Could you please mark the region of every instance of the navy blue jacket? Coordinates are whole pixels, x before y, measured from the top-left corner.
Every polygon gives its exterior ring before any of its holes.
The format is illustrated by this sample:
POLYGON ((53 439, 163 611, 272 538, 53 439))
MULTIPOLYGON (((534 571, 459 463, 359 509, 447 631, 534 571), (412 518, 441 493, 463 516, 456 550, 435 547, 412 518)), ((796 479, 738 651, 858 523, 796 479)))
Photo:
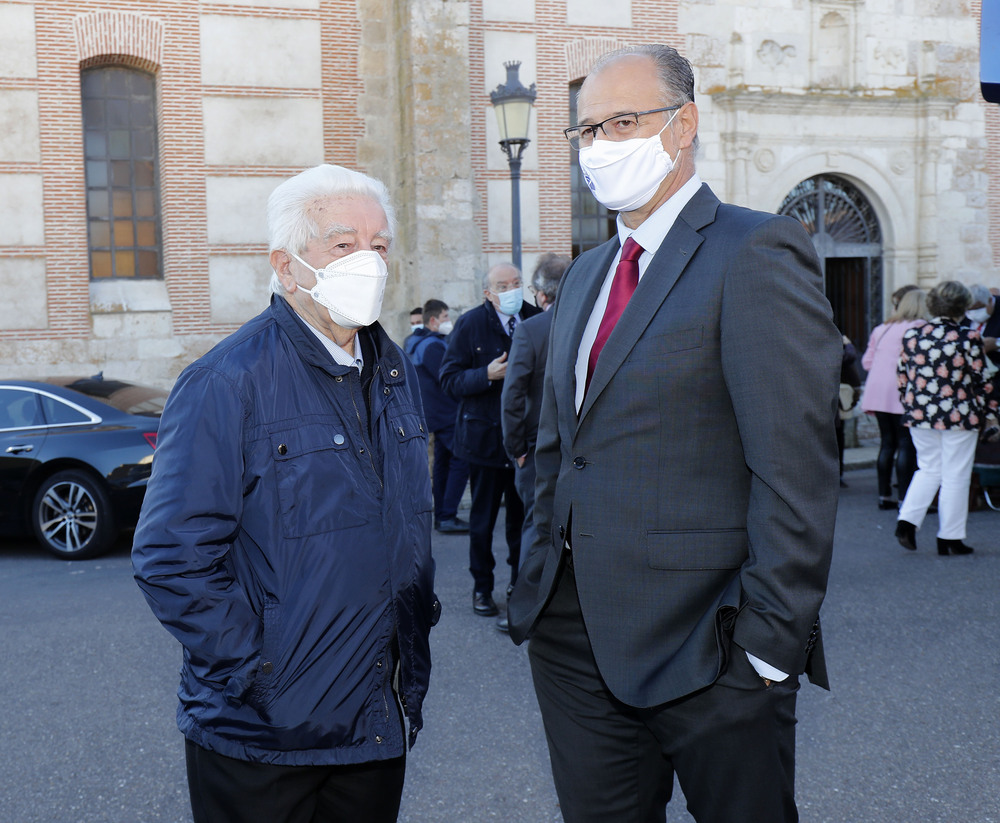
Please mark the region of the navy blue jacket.
MULTIPOLYGON (((488 364, 511 348, 511 339, 501 324, 493 305, 485 300, 481 305, 469 310, 459 318, 448 338, 448 344, 439 375, 442 387, 459 401, 454 440, 453 454, 467 462, 500 468, 512 466, 503 447, 501 424, 501 396, 503 381, 490 381, 487 376, 488 364)), ((521 321, 541 312, 537 307, 525 303, 518 315, 521 321)))
POLYGON ((240 760, 289 765, 349 764, 397 757, 407 750, 391 687, 397 646, 400 669, 400 695, 410 726, 410 745, 419 729, 430 669, 429 631, 435 616, 427 439, 413 366, 377 324, 369 329, 377 351, 369 393, 370 427, 358 370, 338 365, 285 300, 275 296, 269 308, 182 372, 164 410, 150 479, 132 551, 135 576, 157 618, 184 645, 177 724, 188 739, 205 748, 240 760))
POLYGON ((447 335, 421 328, 416 330, 407 338, 405 349, 416 369, 420 387, 421 395, 429 431, 438 432, 454 426, 458 405, 456 401, 441 388, 438 375, 446 348, 447 335))

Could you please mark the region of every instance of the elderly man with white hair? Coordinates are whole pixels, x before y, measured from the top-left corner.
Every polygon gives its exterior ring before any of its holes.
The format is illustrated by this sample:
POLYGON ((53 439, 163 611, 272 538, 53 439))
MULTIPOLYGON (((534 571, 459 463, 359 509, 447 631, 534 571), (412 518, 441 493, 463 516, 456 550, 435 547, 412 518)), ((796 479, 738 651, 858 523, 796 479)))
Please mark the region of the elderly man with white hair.
POLYGON ((181 373, 164 411, 152 473, 133 547, 134 574, 155 615, 184 647, 177 722, 186 742, 189 787, 195 823, 289 823, 352 820, 387 822, 398 819, 407 745, 415 741, 430 669, 429 631, 440 609, 433 593, 434 566, 430 550, 431 508, 426 435, 416 375, 411 364, 376 321, 381 311, 394 215, 384 184, 358 172, 323 164, 279 184, 267 204, 273 296, 269 307, 181 373))

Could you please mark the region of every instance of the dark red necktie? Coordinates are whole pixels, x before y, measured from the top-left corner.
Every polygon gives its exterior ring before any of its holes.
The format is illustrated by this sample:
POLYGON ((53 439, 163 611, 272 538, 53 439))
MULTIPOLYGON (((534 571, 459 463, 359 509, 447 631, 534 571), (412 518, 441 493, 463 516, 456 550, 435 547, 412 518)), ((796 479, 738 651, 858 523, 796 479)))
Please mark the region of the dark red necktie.
POLYGON ((606 309, 589 355, 586 382, 586 389, 588 389, 600 354, 615 325, 636 288, 639 280, 638 260, 644 249, 630 237, 623 244, 621 257, 616 269, 609 295, 606 309))

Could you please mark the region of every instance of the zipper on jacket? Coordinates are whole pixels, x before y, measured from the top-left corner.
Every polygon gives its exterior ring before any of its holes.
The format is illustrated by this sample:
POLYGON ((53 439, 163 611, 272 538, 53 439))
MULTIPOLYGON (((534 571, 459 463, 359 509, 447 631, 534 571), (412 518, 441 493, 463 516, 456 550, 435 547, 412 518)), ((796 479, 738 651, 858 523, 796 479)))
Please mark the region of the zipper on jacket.
MULTIPOLYGON (((366 434, 366 425, 360 413, 353 390, 351 390, 351 397, 359 427, 359 432, 362 438, 362 442, 366 444, 365 450, 367 454, 370 466, 380 485, 380 489, 384 490, 384 485, 382 477, 376 468, 372 456, 372 446, 366 434)), ((376 363, 372 380, 373 386, 380 369, 380 364, 376 363)), ((371 395, 369 392, 369 407, 371 407, 371 395)), ((359 378, 359 388, 364 391, 359 378)))

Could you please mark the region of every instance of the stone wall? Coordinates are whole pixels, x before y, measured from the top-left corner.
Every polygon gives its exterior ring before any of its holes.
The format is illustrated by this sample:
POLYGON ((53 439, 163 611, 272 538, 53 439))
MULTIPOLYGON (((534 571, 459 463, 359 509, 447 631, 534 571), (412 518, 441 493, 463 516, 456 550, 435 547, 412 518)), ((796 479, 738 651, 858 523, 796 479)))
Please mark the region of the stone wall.
POLYGON ((401 341, 409 308, 435 296, 459 313, 481 301, 479 278, 490 264, 510 257, 510 180, 488 95, 504 78, 504 62, 519 60, 521 81, 539 90, 520 184, 525 275, 543 251, 570 252, 570 152, 560 132, 569 119, 569 90, 599 54, 622 43, 656 40, 678 47, 694 61, 701 123, 700 173, 722 198, 773 211, 804 178, 830 173, 846 177, 870 200, 883 229, 885 294, 904 281, 929 285, 946 276, 1000 286, 1000 110, 978 98, 978 5, 944 0, 762 0, 752 5, 730 0, 245 0, 223 3, 177 0, 0 0, 0 290, 0 374, 98 371, 168 386, 182 367, 259 310, 269 298, 263 204, 276 183, 307 166, 327 160, 384 178, 397 201, 399 221, 383 323, 401 341), (80 69, 107 60, 151 70, 158 77, 164 281, 89 281, 79 84, 80 69))

